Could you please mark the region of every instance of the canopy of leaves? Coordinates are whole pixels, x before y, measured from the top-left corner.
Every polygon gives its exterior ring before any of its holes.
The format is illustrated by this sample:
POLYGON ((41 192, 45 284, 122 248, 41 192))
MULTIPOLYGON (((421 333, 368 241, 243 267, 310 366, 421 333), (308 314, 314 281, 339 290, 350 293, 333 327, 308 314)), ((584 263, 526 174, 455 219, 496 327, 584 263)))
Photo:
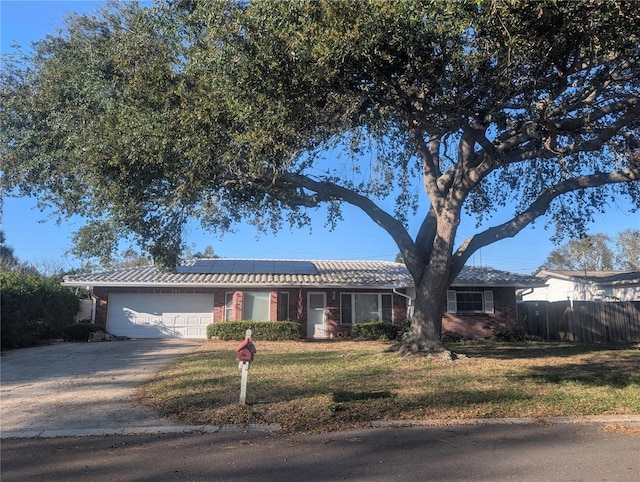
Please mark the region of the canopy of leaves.
POLYGON ((78 242, 107 251, 120 236, 130 232, 155 259, 172 266, 183 247, 182 229, 193 216, 209 229, 227 230, 243 218, 263 229, 279 229, 286 220, 299 227, 308 221, 307 209, 328 203, 329 224, 340 219, 340 202, 358 206, 393 237, 410 269, 417 277, 442 239, 442 251, 455 254, 452 277, 477 248, 514 234, 543 213, 550 212, 564 233, 582 233, 594 209, 606 209, 608 199, 625 194, 638 206, 640 169, 628 154, 640 148, 639 53, 640 10, 631 2, 605 1, 554 2, 480 1, 270 1, 174 0, 148 7, 114 2, 94 16, 70 16, 63 32, 36 43, 33 56, 4 58, 0 88, 2 132, 3 186, 56 205, 62 214, 79 213, 96 222, 79 234, 78 242), (480 233, 454 250, 452 244, 462 208, 484 220, 512 200, 518 201, 513 220, 480 233), (407 225, 425 192, 430 208, 416 239, 409 237, 407 225), (375 200, 394 198, 394 212, 384 212, 375 200))

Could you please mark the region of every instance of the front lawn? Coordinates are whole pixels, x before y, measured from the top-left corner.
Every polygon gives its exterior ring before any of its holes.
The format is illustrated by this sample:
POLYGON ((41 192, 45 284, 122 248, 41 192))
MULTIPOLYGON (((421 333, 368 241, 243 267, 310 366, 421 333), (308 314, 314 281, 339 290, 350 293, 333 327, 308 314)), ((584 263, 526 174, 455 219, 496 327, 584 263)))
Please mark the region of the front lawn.
POLYGON ((166 369, 138 390, 139 401, 153 408, 162 415, 187 424, 225 425, 230 424, 279 424, 284 432, 315 432, 362 427, 375 420, 444 420, 505 417, 545 417, 591 415, 640 414, 640 350, 637 345, 619 349, 608 347, 551 343, 509 344, 482 342, 448 345, 456 352, 464 355, 452 362, 423 358, 404 358, 384 350, 389 346, 381 342, 256 342, 258 352, 250 370, 246 406, 239 406, 240 375, 234 352, 236 342, 211 341, 166 369))

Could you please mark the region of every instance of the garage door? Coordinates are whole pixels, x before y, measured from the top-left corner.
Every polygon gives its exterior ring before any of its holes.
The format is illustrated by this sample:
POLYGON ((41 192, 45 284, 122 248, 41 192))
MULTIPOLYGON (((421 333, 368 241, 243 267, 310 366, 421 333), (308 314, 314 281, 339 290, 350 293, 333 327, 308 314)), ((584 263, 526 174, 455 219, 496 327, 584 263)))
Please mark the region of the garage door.
POLYGON ((109 298, 107 320, 107 330, 114 335, 135 338, 206 338, 206 326, 213 322, 213 295, 193 294, 144 294, 112 293, 109 298))

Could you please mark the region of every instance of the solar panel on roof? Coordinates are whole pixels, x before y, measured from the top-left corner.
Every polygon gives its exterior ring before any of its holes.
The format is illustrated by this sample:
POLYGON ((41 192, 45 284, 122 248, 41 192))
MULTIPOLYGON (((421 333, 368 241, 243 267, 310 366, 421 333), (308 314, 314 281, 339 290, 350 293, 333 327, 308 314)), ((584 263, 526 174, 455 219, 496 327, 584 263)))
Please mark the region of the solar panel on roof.
POLYGON ((317 272, 316 266, 312 262, 304 261, 292 261, 292 269, 294 273, 299 274, 316 274, 317 272))
POLYGON ((184 266, 178 266, 176 270, 179 273, 200 273, 199 269, 195 266, 191 265, 188 265, 184 266))
MULTIPOLYGON (((206 260, 207 269, 207 273, 214 274, 220 274, 227 273, 231 272, 231 270, 234 264, 234 260, 206 260)), ((199 261, 204 261, 203 259, 199 261)))
POLYGON ((274 263, 270 261, 257 261, 254 263, 253 274, 276 274, 274 263))
POLYGON ((247 260, 212 259, 201 259, 194 260, 192 265, 182 266, 178 267, 177 271, 182 273, 235 274, 316 274, 317 270, 314 264, 309 261, 297 261, 247 260))

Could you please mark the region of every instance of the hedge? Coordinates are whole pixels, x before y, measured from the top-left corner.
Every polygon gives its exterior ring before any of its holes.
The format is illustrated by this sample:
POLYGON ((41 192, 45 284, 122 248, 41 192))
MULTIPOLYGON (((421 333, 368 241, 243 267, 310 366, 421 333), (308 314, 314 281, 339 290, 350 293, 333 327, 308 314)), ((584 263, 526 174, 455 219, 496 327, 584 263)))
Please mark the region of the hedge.
POLYGON ((208 339, 215 337, 221 340, 243 340, 247 329, 252 330, 252 339, 257 340, 267 340, 271 341, 282 340, 298 340, 301 336, 299 323, 288 321, 277 321, 273 322, 259 321, 252 321, 229 321, 213 323, 208 325, 206 330, 208 339))
POLYGON ((399 340, 405 332, 404 326, 393 324, 389 322, 367 322, 357 323, 352 326, 351 335, 352 340, 360 338, 367 339, 382 339, 390 341, 399 340))
POLYGON ((32 273, 22 273, 3 270, 0 274, 0 313, 2 336, 1 340, 2 346, 12 348, 29 346, 48 339, 61 337, 63 326, 73 322, 78 310, 79 300, 68 288, 61 286, 59 278, 47 277, 32 273))

